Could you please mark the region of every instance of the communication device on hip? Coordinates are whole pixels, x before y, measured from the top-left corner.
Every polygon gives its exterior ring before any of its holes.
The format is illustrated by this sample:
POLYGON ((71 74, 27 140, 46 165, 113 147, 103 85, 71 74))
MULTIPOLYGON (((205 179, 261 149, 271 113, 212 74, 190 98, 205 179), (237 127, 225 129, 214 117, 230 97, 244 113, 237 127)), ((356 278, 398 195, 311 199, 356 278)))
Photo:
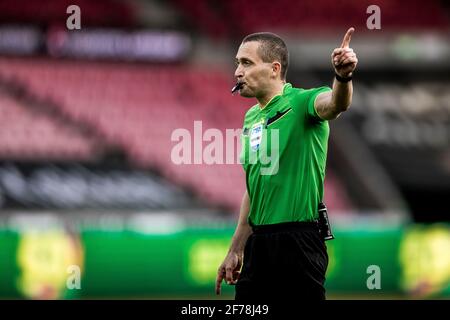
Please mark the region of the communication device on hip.
POLYGON ((334 237, 332 233, 330 223, 328 217, 327 209, 326 205, 322 202, 320 202, 318 206, 319 221, 318 219, 319 230, 321 235, 325 241, 334 239, 334 237))

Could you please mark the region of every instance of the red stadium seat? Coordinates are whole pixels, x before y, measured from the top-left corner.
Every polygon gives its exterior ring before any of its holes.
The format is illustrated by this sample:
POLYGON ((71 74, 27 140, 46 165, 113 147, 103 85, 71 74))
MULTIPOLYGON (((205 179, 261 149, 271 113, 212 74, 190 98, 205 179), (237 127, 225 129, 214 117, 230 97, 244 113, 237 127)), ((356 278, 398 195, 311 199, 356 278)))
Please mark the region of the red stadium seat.
MULTIPOLYGON (((249 106, 249 101, 230 95, 229 88, 233 81, 232 76, 223 70, 199 70, 192 67, 158 66, 137 66, 126 64, 79 62, 9 58, 0 58, 1 75, 11 77, 28 86, 31 91, 39 96, 46 97, 55 102, 57 107, 70 118, 82 121, 97 130, 105 139, 107 143, 118 145, 127 153, 134 165, 145 168, 155 168, 175 182, 189 187, 199 195, 203 196, 213 204, 223 205, 238 212, 245 186, 245 179, 242 167, 238 164, 204 164, 176 165, 171 160, 171 152, 177 142, 171 141, 173 131, 180 128, 186 128, 193 135, 194 121, 201 120, 203 133, 210 128, 218 128, 225 137, 226 129, 240 129, 244 115, 249 106), (204 83, 204 86, 192 86, 192 83, 204 83)), ((37 148, 42 148, 43 157, 51 151, 55 151, 55 156, 80 157, 88 157, 92 152, 92 144, 41 118, 38 128, 42 131, 45 143, 34 142, 37 148)), ((342 209, 352 207, 336 177, 331 174, 326 183, 328 192, 326 194, 328 205, 342 209)), ((7 117, 16 117, 17 109, 24 113, 22 121, 36 122, 35 117, 27 116, 21 107, 8 107, 9 116, 3 116, 1 120, 6 121, 7 117)), ((19 153, 29 149, 30 140, 23 138, 10 138, 13 142, 28 143, 17 147, 19 153)), ((6 144, 0 144, 0 150, 6 150, 6 144)), ((19 135, 24 135, 21 128, 19 135)))

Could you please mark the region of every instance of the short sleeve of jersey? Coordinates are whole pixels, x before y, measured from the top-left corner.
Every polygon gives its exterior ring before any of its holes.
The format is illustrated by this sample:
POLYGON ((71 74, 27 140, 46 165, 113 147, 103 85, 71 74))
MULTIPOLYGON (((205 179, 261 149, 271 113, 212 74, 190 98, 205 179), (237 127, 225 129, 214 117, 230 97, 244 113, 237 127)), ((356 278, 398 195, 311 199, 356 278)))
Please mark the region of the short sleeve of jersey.
POLYGON ((324 121, 317 113, 316 108, 315 110, 314 104, 316 99, 319 94, 324 92, 331 91, 331 88, 327 86, 322 86, 324 87, 320 87, 306 90, 305 92, 309 92, 309 96, 307 104, 307 114, 308 116, 320 121, 324 121))

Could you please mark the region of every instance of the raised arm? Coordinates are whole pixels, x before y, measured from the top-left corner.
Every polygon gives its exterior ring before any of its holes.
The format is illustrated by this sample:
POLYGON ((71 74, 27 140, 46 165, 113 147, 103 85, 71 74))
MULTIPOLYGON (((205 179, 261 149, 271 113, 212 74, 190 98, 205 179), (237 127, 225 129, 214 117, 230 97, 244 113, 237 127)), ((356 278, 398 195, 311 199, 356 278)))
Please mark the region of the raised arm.
POLYGON ((339 48, 334 49, 331 55, 333 67, 337 77, 334 79, 332 91, 319 94, 316 99, 314 106, 318 114, 322 119, 329 120, 336 119, 340 114, 348 109, 352 101, 353 88, 351 78, 358 62, 358 60, 352 48, 349 47, 354 28, 350 28, 345 35, 341 45, 339 48))
POLYGON ((216 282, 216 286, 215 288, 216 294, 220 294, 222 280, 225 279, 228 284, 236 284, 242 266, 244 249, 246 242, 252 231, 252 230, 247 220, 249 212, 250 202, 247 191, 244 194, 241 204, 239 218, 237 226, 231 242, 229 250, 223 262, 219 267, 216 282))

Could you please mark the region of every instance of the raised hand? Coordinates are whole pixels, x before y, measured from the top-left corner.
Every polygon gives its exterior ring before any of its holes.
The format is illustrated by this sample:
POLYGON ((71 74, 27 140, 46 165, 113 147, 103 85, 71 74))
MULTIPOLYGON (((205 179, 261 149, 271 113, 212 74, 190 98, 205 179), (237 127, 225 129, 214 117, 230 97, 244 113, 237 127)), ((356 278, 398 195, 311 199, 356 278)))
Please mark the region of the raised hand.
POLYGON ((352 74, 356 67, 358 60, 352 48, 349 47, 352 35, 355 30, 353 27, 349 28, 344 37, 341 46, 338 48, 334 49, 331 55, 332 63, 336 73, 343 78, 347 78, 352 76, 352 74))

